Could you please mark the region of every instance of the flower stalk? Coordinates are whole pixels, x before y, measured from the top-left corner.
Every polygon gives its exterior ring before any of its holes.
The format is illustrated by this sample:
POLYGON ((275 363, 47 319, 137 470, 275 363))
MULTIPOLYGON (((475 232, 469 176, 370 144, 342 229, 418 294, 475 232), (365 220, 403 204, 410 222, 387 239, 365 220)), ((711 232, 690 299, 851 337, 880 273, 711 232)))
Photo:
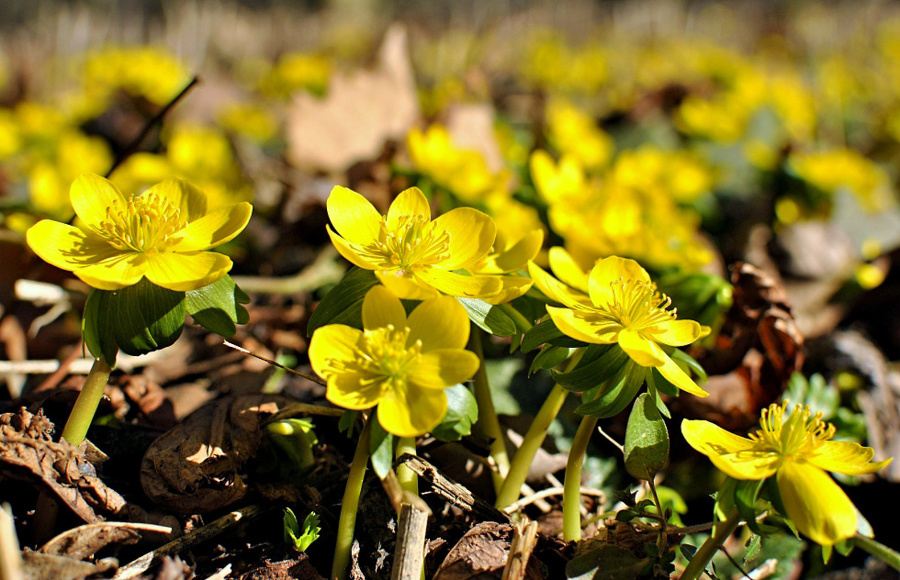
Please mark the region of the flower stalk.
POLYGON ((572 442, 568 455, 565 475, 563 501, 563 535, 565 541, 581 541, 581 496, 580 492, 583 463, 591 436, 598 422, 597 418, 590 416, 585 416, 582 420, 572 442))
POLYGON ((724 521, 717 524, 714 531, 699 548, 682 574, 681 580, 695 580, 701 576, 719 548, 726 541, 739 525, 740 520, 738 512, 735 508, 724 521))
POLYGON ((510 463, 503 432, 492 401, 489 382, 486 371, 483 346, 486 335, 478 327, 474 327, 470 336, 469 347, 478 356, 480 364, 473 381, 473 392, 478 406, 479 418, 477 424, 484 435, 492 440, 490 446, 490 456, 497 470, 492 471, 492 475, 495 491, 498 495, 510 468, 510 463))
POLYGON ((73 445, 78 446, 83 442, 101 400, 112 369, 102 356, 95 360, 75 403, 63 430, 61 437, 73 445))
POLYGON ((342 501, 336 540, 335 551, 331 575, 331 580, 345 580, 348 576, 351 557, 351 550, 354 537, 356 519, 363 482, 369 458, 369 442, 372 417, 370 417, 363 428, 352 460, 342 501))

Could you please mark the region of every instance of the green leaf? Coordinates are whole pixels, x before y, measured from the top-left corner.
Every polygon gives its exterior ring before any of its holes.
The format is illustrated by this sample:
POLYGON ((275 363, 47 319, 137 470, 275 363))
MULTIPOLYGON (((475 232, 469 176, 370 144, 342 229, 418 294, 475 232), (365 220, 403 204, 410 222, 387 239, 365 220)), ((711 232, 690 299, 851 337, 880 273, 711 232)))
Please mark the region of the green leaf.
POLYGON ((734 497, 735 506, 742 519, 747 522, 749 528, 756 534, 762 534, 775 529, 769 526, 761 526, 756 520, 757 511, 755 507, 759 493, 764 485, 764 480, 742 480, 736 482, 735 486, 734 497))
POLYGON ((665 465, 668 460, 669 450, 669 437, 665 423, 657 408, 653 397, 648 392, 637 397, 628 420, 624 449, 624 458, 626 470, 634 477, 645 480, 651 480, 665 465))
POLYGON ((471 433, 472 425, 478 420, 478 407, 475 397, 467 387, 460 383, 444 389, 448 403, 447 413, 440 424, 431 431, 432 435, 441 441, 458 441, 471 433))
POLYGON ((556 346, 563 346, 572 348, 586 345, 584 343, 571 338, 562 333, 555 325, 552 320, 548 319, 536 325, 531 329, 524 333, 522 344, 521 346, 522 352, 528 352, 546 343, 550 343, 556 346))
POLYGON ((394 451, 394 436, 384 430, 377 418, 377 410, 376 417, 369 417, 369 421, 375 420, 371 427, 369 445, 371 463, 374 471, 380 479, 384 479, 393 467, 394 451))
POLYGON ((554 380, 561 386, 571 391, 580 392, 586 391, 614 379, 621 370, 630 360, 627 354, 616 344, 613 345, 591 345, 585 349, 585 353, 579 363, 571 372, 552 372, 554 380))
POLYGON ((369 289, 379 283, 373 272, 354 267, 349 270, 341 280, 319 303, 310 318, 307 329, 307 334, 310 338, 314 331, 320 327, 330 324, 342 324, 356 328, 362 328, 362 302, 369 289))
POLYGON ((623 411, 633 400, 643 383, 647 373, 646 369, 629 360, 619 371, 616 375, 601 386, 595 399, 587 401, 575 409, 576 413, 602 418, 612 417, 623 411))
POLYGON ((114 333, 108 331, 109 321, 111 292, 94 289, 91 289, 86 302, 82 324, 83 338, 88 349, 95 358, 103 358, 111 367, 115 366, 118 349, 114 333))
POLYGON ((465 308, 470 320, 485 331, 496 336, 506 337, 516 334, 518 330, 514 321, 505 313, 501 309, 482 300, 470 298, 457 297, 457 299, 465 308))
POLYGON ((285 508, 283 523, 284 536, 285 542, 294 547, 300 551, 305 551, 319 536, 321 530, 319 526, 319 519, 315 511, 308 514, 303 523, 302 530, 296 517, 290 508, 285 508))
POLYGON ((570 348, 547 345, 537 355, 530 366, 528 374, 529 376, 540 370, 552 369, 566 360, 570 354, 570 348))
POLYGON ((640 559, 629 551, 614 545, 605 545, 571 559, 566 566, 566 577, 571 580, 633 580, 638 577, 643 569, 652 561, 648 558, 640 559))
POLYGON ((119 348, 127 354, 138 355, 161 349, 174 343, 182 332, 186 315, 185 293, 172 291, 155 285, 143 278, 138 284, 112 292, 110 314, 107 328, 113 330, 119 348))
POLYGON ((242 305, 250 302, 250 298, 236 285, 231 277, 227 275, 215 282, 199 289, 187 292, 185 296, 186 309, 196 323, 217 334, 224 337, 232 337, 236 331, 236 324, 244 324, 250 319, 247 311, 242 305))

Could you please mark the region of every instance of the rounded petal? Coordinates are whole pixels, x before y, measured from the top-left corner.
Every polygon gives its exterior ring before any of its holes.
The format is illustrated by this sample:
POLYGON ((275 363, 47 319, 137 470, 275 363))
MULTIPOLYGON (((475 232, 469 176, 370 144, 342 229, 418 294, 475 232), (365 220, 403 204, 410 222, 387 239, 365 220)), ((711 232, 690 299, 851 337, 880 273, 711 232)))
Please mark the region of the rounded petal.
POLYGON ((73 182, 70 189, 70 200, 77 216, 88 226, 98 226, 106 217, 106 210, 116 201, 123 206, 128 201, 122 193, 108 180, 95 174, 86 174, 78 177, 73 182))
POLYGON ((555 246, 549 249, 548 255, 550 268, 554 275, 561 281, 572 288, 579 290, 585 294, 588 294, 588 275, 565 248, 559 246, 555 246))
POLYGON ((692 343, 704 335, 703 326, 696 322, 691 320, 678 320, 672 319, 641 330, 642 333, 650 336, 653 341, 672 346, 684 346, 692 343))
POLYGON ((387 215, 387 227, 389 231, 393 232, 398 230, 404 220, 413 217, 417 217, 426 222, 431 221, 431 209, 428 200, 419 188, 415 187, 411 187, 400 193, 394 200, 389 208, 387 215))
POLYGON ((353 246, 346 240, 332 230, 330 226, 326 225, 326 230, 334 246, 343 257, 358 267, 368 270, 375 270, 377 266, 361 257, 353 246))
POLYGON ((125 254, 118 254, 74 271, 75 275, 92 287, 103 290, 116 290, 137 284, 146 273, 149 265, 145 254, 139 253, 129 253, 125 254))
POLYGON ((362 320, 364 329, 369 330, 386 327, 391 324, 396 328, 402 329, 407 326, 407 318, 405 310, 399 298, 383 285, 378 285, 371 288, 365 295, 362 306, 362 320))
POLYGON ((439 292, 428 284, 420 280, 414 276, 405 276, 399 271, 385 271, 375 271, 376 276, 382 284, 400 299, 419 300, 425 300, 439 296, 439 292))
POLYGON ((491 217, 480 211, 470 208, 464 207, 454 209, 440 216, 432 222, 432 229, 435 233, 446 232, 449 238, 448 258, 439 264, 441 268, 452 270, 464 268, 473 264, 489 253, 496 237, 496 227, 491 217))
POLYGON ((228 273, 232 266, 231 258, 215 252, 201 252, 179 253, 166 252, 151 255, 147 255, 147 269, 145 274, 149 281, 157 285, 171 290, 185 292, 198 289, 216 281, 228 273))
POLYGON ((525 268, 530 260, 534 259, 540 250, 543 244, 544 232, 538 228, 529 232, 518 241, 511 247, 497 256, 494 261, 494 265, 498 269, 497 273, 514 272, 525 268))
POLYGON ((440 296, 423 302, 416 307, 410 314, 407 322, 410 332, 408 339, 408 345, 414 344, 418 340, 422 342, 422 351, 426 352, 438 349, 463 349, 466 345, 469 337, 470 327, 468 316, 464 308, 456 299, 449 296, 440 296))
POLYGON ((778 471, 776 477, 779 491, 788 516, 805 536, 822 545, 830 545, 853 536, 857 530, 857 520, 856 511, 851 501, 844 492, 824 471, 810 464, 785 461, 778 471))
POLYGON ((596 307, 604 307, 612 302, 612 292, 610 284, 621 278, 641 280, 647 282, 651 281, 649 275, 640 264, 633 260, 616 256, 610 256, 597 262, 590 272, 588 283, 591 300, 596 307))
POLYGON ((495 294, 481 298, 490 304, 495 305, 503 304, 511 301, 525 294, 533 286, 533 281, 529 278, 514 276, 500 276, 498 278, 502 285, 501 289, 495 294))
POLYGON ((550 299, 569 307, 574 308, 590 304, 588 296, 575 293, 568 287, 532 262, 529 262, 528 267, 529 274, 537 287, 550 299))
POLYGON ((415 276, 423 282, 450 296, 470 297, 477 298, 493 295, 502 288, 502 283, 495 276, 468 276, 436 268, 426 268, 415 272, 415 276))
POLYGON ((26 231, 26 240, 30 248, 41 258, 47 262, 61 269, 73 271, 99 262, 121 254, 121 252, 112 247, 103 239, 87 233, 79 228, 51 220, 41 220, 26 231))
POLYGON ((878 462, 871 463, 874 454, 874 450, 854 442, 844 441, 826 441, 819 444, 812 455, 808 457, 808 461, 812 464, 827 471, 836 472, 848 475, 861 475, 877 472, 889 464, 893 458, 878 462))
POLYGON ((665 364, 665 359, 669 357, 656 343, 648 339, 641 334, 631 330, 624 329, 619 333, 618 342, 621 348, 638 364, 645 367, 659 367, 665 364))
POLYGON ((568 336, 585 342, 597 344, 612 344, 617 342, 618 335, 622 329, 621 325, 608 320, 602 320, 586 316, 577 311, 567 308, 561 308, 548 306, 547 310, 552 320, 559 330, 568 336))
POLYGON ((408 373, 408 381, 413 385, 426 389, 442 389, 470 379, 478 369, 480 362, 478 356, 471 352, 457 348, 449 348, 430 351, 424 354, 415 366, 410 367, 408 373))
POLYGON ((663 365, 656 367, 659 372, 670 382, 680 389, 693 395, 700 397, 708 397, 709 393, 700 388, 689 375, 684 372, 675 362, 672 358, 667 355, 662 349, 659 349, 663 355, 664 359, 663 365))
POLYGON ((180 209, 182 217, 191 223, 207 214, 207 195, 199 189, 186 181, 169 178, 155 185, 146 190, 143 195, 155 194, 165 198, 173 205, 180 209))
POLYGON ((320 327, 314 331, 308 349, 308 355, 313 371, 322 378, 328 380, 335 372, 332 363, 336 361, 349 362, 355 360, 358 342, 362 334, 360 330, 345 325, 333 324, 320 327))
POLYGON ((363 196, 345 187, 335 186, 332 190, 326 202, 326 207, 329 218, 336 231, 347 240, 356 244, 367 245, 377 240, 380 229, 382 216, 374 206, 363 196))
POLYGON ((735 435, 708 421, 684 419, 681 425, 681 430, 685 439, 694 449, 707 456, 718 469, 735 479, 746 480, 761 480, 775 474, 779 456, 773 453, 753 451, 754 442, 749 439, 735 435))
POLYGON ((246 227, 252 213, 252 206, 245 201, 228 208, 220 209, 191 222, 178 233, 182 237, 171 249, 177 252, 185 252, 206 250, 227 242, 234 238, 246 227))
POLYGON ((387 392, 379 404, 377 413, 379 422, 386 431, 400 437, 412 437, 424 434, 440 424, 447 411, 447 398, 443 390, 433 389, 409 388, 407 389, 393 389, 387 392))
POLYGON ((355 371, 346 371, 332 375, 327 379, 326 397, 331 403, 344 408, 354 410, 361 410, 373 407, 383 399, 385 384, 383 380, 371 380, 355 371))

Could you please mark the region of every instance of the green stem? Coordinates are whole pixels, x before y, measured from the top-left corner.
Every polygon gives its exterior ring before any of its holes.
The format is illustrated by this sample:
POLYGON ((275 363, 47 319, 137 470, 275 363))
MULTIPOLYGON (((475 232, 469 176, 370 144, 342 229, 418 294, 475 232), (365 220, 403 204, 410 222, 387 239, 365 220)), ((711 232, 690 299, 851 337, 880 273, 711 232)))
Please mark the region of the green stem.
POLYGON ((351 464, 341 506, 333 565, 331 575, 331 580, 343 580, 347 578, 351 559, 351 551, 354 535, 356 519, 363 482, 369 457, 369 440, 371 421, 377 420, 371 416, 367 421, 360 436, 351 464))
POLYGON ((726 519, 720 523, 716 524, 714 532, 700 547, 682 574, 681 580, 694 580, 700 577, 715 554, 737 527, 740 520, 738 512, 735 508, 726 519))
MULTIPOLYGON (((399 483, 404 490, 418 497, 418 481, 416 473, 404 464, 398 466, 396 472, 399 483)), ((412 455, 416 455, 415 437, 403 437, 398 439, 395 455, 398 458, 407 453, 412 455)))
POLYGON ((896 570, 900 571, 900 553, 878 542, 872 538, 867 537, 857 534, 851 540, 855 546, 863 550, 879 559, 896 570))
POLYGON ((569 451, 565 473, 563 503, 563 535, 565 541, 581 541, 581 478, 584 459, 591 436, 598 421, 596 417, 584 416, 574 437, 569 451))
POLYGON ((500 489, 510 469, 510 462, 502 430, 492 400, 489 382, 486 370, 483 346, 483 341, 486 337, 484 331, 473 325, 469 343, 470 348, 479 358, 480 364, 473 381, 473 389, 477 404, 479 413, 477 425, 483 435, 491 439, 490 450, 490 455, 496 466, 496 471, 492 471, 492 475, 495 492, 499 494, 500 489))
POLYGON ((63 430, 61 437, 73 445, 78 446, 83 442, 101 400, 112 369, 102 357, 95 360, 75 403, 63 430))

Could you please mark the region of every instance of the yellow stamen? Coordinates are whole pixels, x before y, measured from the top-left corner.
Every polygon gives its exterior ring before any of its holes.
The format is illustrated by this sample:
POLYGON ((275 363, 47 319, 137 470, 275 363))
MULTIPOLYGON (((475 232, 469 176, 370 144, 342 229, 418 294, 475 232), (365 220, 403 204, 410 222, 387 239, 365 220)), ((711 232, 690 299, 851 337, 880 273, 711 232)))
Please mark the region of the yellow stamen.
POLYGON ((101 236, 106 239, 111 246, 118 250, 152 253, 163 251, 175 241, 174 235, 187 225, 186 221, 181 219, 180 209, 171 204, 169 200, 155 193, 151 193, 139 196, 132 196, 124 206, 116 200, 106 209, 106 217, 94 230, 101 236))
POLYGON ((382 218, 378 239, 374 243, 364 247, 353 246, 362 257, 384 269, 394 269, 407 270, 412 267, 439 263, 449 258, 450 237, 446 231, 435 232, 429 220, 422 216, 401 216, 398 226, 392 231, 388 229, 387 217, 382 218))

